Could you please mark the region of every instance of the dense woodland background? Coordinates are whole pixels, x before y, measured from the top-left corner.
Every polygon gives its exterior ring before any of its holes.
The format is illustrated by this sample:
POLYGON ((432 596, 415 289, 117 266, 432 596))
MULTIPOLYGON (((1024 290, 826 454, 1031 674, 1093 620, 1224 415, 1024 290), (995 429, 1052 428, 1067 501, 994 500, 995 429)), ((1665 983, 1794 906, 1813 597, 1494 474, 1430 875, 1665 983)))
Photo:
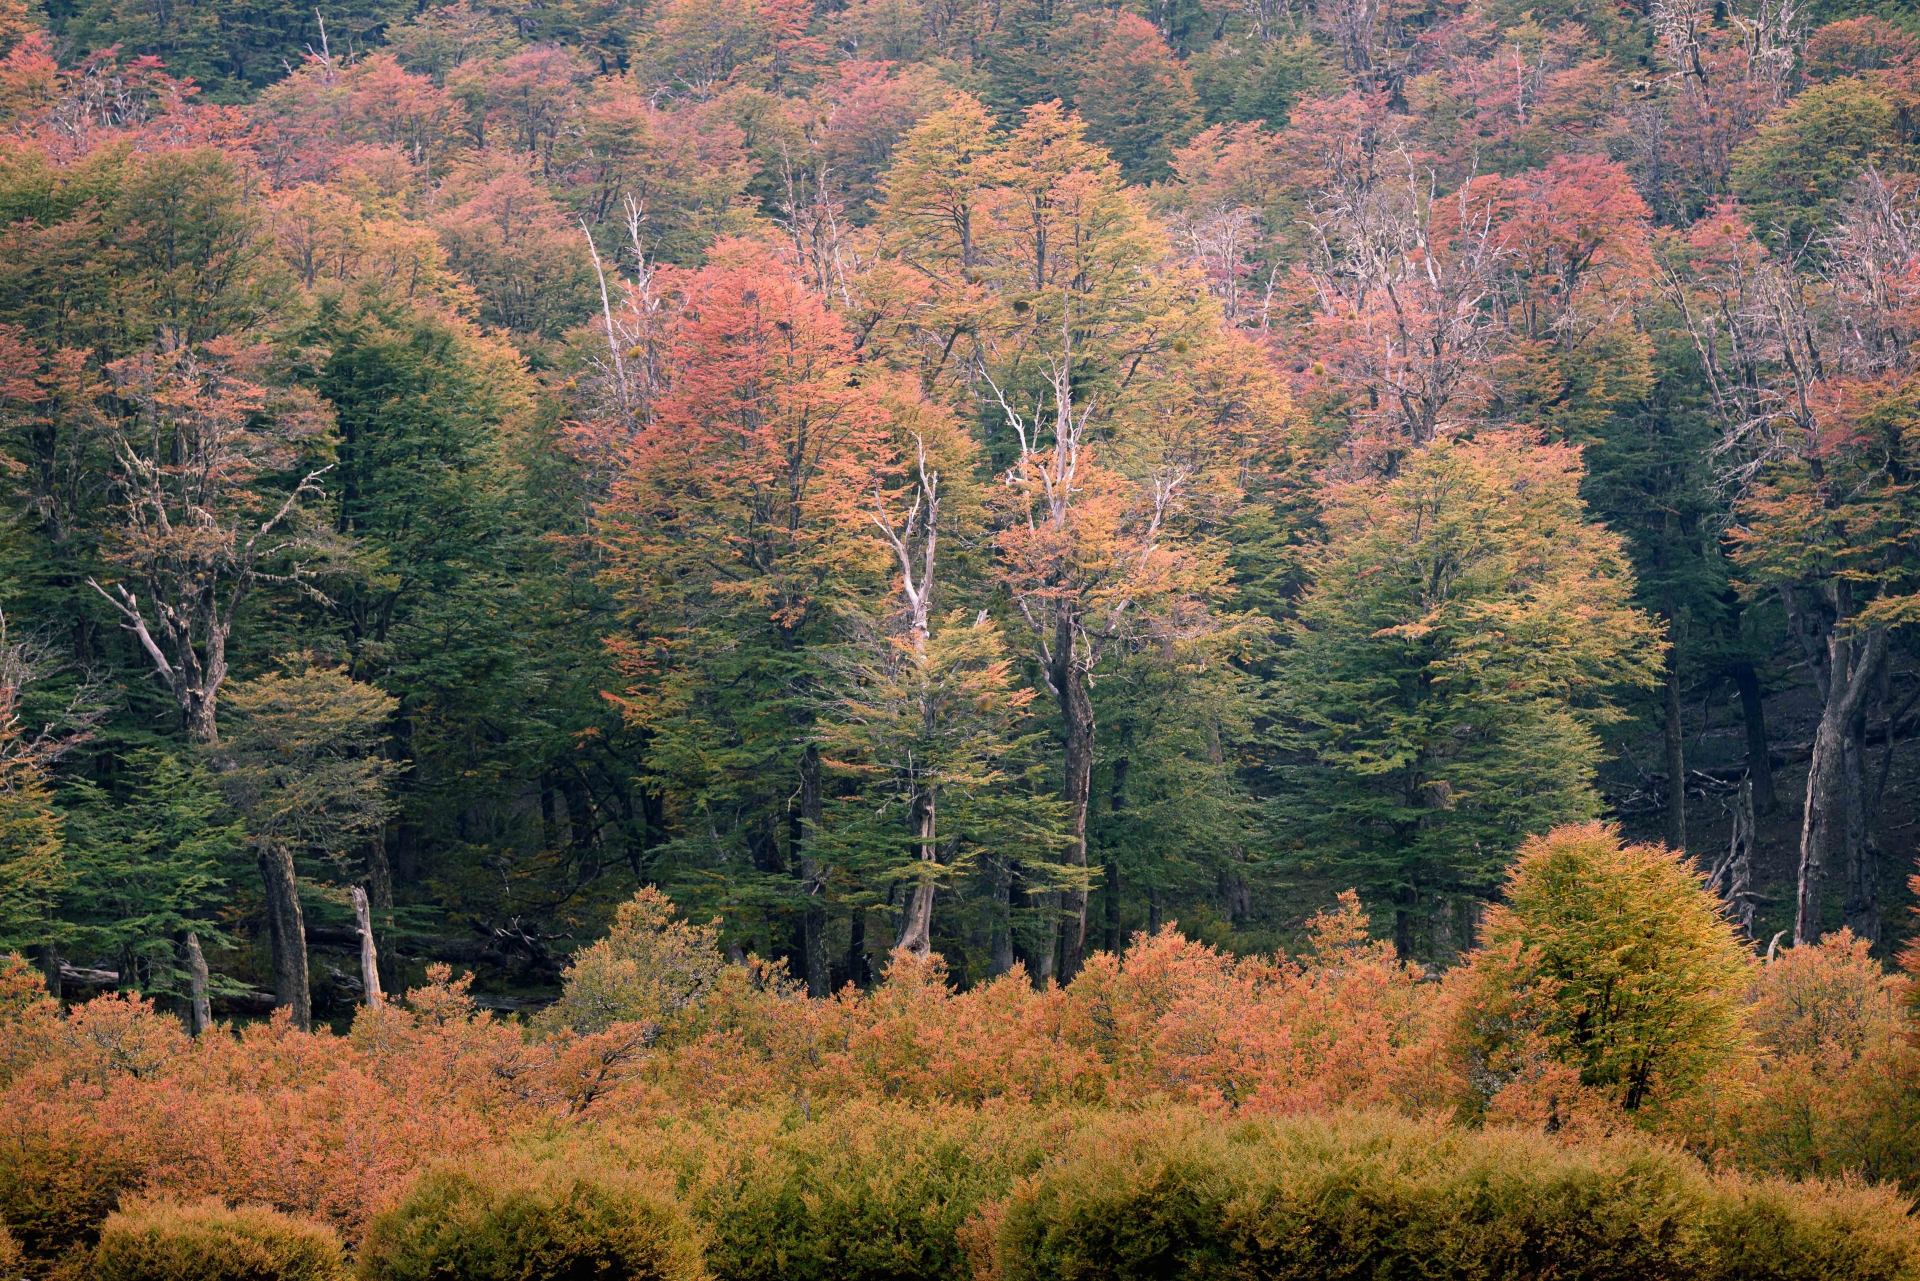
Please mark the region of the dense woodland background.
POLYGON ((1524 837, 1596 816, 1691 852, 1761 950, 1846 926, 1888 959, 1908 934, 1916 779, 1920 273, 1920 14, 1903 5, 1215 0, 1128 4, 917 0, 294 6, 13 0, 0 8, 0 610, 0 947, 32 955, 55 988, 185 994, 204 955, 217 1010, 350 1016, 360 983, 350 886, 364 886, 391 990, 437 959, 475 970, 482 1002, 535 1001, 640 885, 659 884, 730 953, 780 959, 813 995, 874 980, 892 946, 938 952, 961 988, 1021 965, 1043 982, 1166 922, 1236 954, 1290 947, 1351 886, 1400 956, 1445 965, 1470 946, 1524 837))

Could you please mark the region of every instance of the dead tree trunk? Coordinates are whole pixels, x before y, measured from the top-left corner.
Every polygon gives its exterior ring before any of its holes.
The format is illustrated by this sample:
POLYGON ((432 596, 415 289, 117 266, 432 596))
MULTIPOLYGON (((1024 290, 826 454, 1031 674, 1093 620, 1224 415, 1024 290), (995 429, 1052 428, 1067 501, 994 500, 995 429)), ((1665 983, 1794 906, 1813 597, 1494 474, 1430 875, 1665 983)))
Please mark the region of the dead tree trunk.
MULTIPOLYGON (((1068 808, 1070 844, 1065 852, 1067 864, 1078 870, 1088 867, 1087 831, 1095 741, 1095 716, 1086 677, 1074 660, 1075 639, 1063 610, 1055 648, 1054 686, 1065 726, 1063 796, 1068 808)), ((1083 965, 1086 939, 1088 892, 1084 877, 1078 877, 1066 890, 1057 928, 1065 932, 1061 940, 1059 982, 1069 982, 1083 965)))
POLYGON ((196 932, 188 932, 184 941, 189 983, 188 1021, 190 1034, 196 1038, 211 1029, 212 1023, 209 993, 209 972, 196 932))
POLYGON ((271 950, 275 1001, 279 1008, 290 1010, 293 1025, 303 1032, 311 1029, 311 998, 304 926, 291 850, 281 841, 262 844, 257 857, 265 888, 271 950))
POLYGON ((371 1008, 380 1009, 383 997, 378 969, 378 958, 372 925, 368 894, 364 888, 355 885, 352 890, 352 898, 360 939, 360 958, 363 987, 366 1003, 371 1008))
POLYGON ((915 881, 909 898, 903 927, 896 945, 918 956, 925 956, 930 952, 931 936, 931 918, 935 895, 932 868, 937 862, 934 796, 922 788, 915 804, 915 833, 918 840, 921 878, 915 881))
MULTIPOLYGON (((1858 789, 1849 787, 1848 757, 1850 740, 1855 740, 1858 717, 1886 648, 1886 633, 1879 628, 1860 633, 1835 630, 1827 636, 1828 661, 1822 715, 1814 738, 1803 817, 1794 936, 1796 947, 1817 942, 1822 934, 1821 899, 1824 876, 1836 853, 1851 852, 1851 832, 1863 836, 1864 817, 1849 814, 1858 804, 1858 789)), ((1857 775, 1857 742, 1854 748, 1857 775)))
POLYGON ((1731 837, 1727 854, 1709 879, 1710 888, 1727 902, 1731 916, 1745 939, 1753 942, 1758 896, 1752 888, 1752 859, 1755 837, 1755 789, 1750 779, 1742 782, 1733 807, 1731 837))

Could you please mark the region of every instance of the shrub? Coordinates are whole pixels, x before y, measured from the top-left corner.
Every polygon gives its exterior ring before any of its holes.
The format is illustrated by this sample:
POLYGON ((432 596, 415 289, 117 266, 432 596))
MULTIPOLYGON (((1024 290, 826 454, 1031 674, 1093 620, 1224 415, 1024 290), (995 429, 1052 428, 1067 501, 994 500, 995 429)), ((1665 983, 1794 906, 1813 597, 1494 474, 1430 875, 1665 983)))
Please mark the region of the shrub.
POLYGON ((428 1170, 396 1208, 375 1218, 360 1251, 359 1269, 370 1281, 423 1281, 427 1278, 459 1278, 463 1281, 542 1281, 549 1278, 603 1277, 610 1281, 705 1281, 698 1236, 672 1194, 668 1178, 584 1153, 543 1161, 510 1150, 428 1170))
POLYGON ((24 1268, 24 1253, 4 1224, 0 1224, 0 1278, 12 1278, 18 1276, 24 1268))
POLYGON ((1008 1281, 1229 1277, 1249 1281, 1366 1277, 1556 1278, 1566 1281, 1676 1277, 1906 1277, 1920 1260, 1920 1239, 1889 1190, 1746 1182, 1711 1176, 1691 1158, 1633 1137, 1566 1147, 1535 1133, 1463 1130, 1380 1115, 1242 1123, 1223 1132, 1188 1114, 1109 1121, 1077 1154, 1024 1182, 1001 1210, 998 1229, 977 1247, 982 1274, 1008 1281))
POLYGON ((342 1275, 340 1242, 330 1227, 258 1207, 229 1208, 216 1198, 185 1204, 164 1201, 136 1202, 109 1216, 101 1230, 90 1275, 94 1281, 329 1281, 342 1275))
POLYGON ((102 1222, 125 1193, 137 1187, 144 1164, 144 1146, 115 1121, 107 1092, 89 1083, 64 1084, 37 1076, 16 1083, 0 1096, 0 1216, 31 1260, 51 1260, 75 1249, 90 1249, 102 1222))
POLYGON ((892 1105, 854 1102, 815 1114, 812 1120, 775 1112, 740 1113, 718 1119, 704 1136, 666 1129, 616 1140, 632 1160, 677 1172, 686 1204, 707 1230, 707 1266, 718 1281, 963 1281, 970 1273, 961 1232, 976 1211, 1008 1193, 1017 1178, 1034 1170, 1082 1122, 1079 1113, 1018 1108, 892 1105))
POLYGON ((1910 1193, 1920 1186, 1920 1048, 1910 1038, 1912 1023, 1905 1001, 1909 980, 1887 974, 1863 941, 1843 929, 1812 945, 1782 950, 1773 961, 1756 969, 1746 1013, 1755 1051, 1736 1059, 1696 1098, 1665 1120, 1664 1132, 1696 1150, 1713 1150, 1718 1158, 1743 1170, 1800 1178, 1856 1175, 1871 1182, 1896 1181, 1910 1193))

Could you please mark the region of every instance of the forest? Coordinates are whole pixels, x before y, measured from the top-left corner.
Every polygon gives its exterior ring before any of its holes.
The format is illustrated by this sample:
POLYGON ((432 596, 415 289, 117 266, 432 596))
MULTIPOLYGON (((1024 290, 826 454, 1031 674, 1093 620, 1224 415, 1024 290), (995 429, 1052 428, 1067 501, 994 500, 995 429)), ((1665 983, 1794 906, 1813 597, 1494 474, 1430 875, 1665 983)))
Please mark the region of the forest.
POLYGON ((0 1275, 38 1278, 657 1278, 1920 1277, 1920 920, 1920 8, 1902 0, 479 0, 0 0, 0 1275))

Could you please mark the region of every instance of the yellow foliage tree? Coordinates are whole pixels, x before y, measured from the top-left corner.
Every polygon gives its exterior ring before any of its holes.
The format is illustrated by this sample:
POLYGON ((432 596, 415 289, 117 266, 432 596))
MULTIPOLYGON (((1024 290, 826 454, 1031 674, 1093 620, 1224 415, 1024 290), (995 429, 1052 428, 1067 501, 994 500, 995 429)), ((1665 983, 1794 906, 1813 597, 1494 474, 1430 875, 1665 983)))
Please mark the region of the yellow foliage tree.
POLYGON ((1604 1092, 1626 1111, 1693 1087, 1744 1043, 1740 1003, 1753 963, 1696 869, 1683 854, 1654 845, 1627 845, 1609 825, 1595 823, 1561 827, 1524 843, 1507 879, 1504 904, 1488 911, 1487 948, 1474 959, 1464 1006, 1471 1057, 1497 1064, 1513 1040, 1539 1034, 1556 1060, 1578 1070, 1581 1084, 1604 1092), (1516 990, 1539 993, 1525 1018, 1503 1017, 1516 990))

